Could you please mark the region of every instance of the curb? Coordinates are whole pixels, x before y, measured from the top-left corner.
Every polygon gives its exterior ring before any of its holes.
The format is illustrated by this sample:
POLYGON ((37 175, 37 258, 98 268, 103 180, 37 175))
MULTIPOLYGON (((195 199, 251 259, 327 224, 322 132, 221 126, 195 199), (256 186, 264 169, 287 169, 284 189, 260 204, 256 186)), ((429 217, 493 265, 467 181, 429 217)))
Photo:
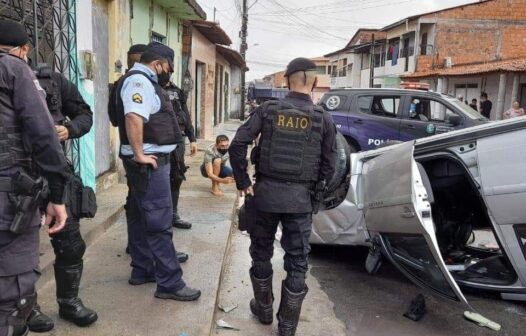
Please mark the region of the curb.
POLYGON ((232 238, 234 230, 237 230, 236 223, 236 219, 238 212, 237 205, 239 201, 239 195, 235 201, 233 206, 231 222, 229 233, 227 240, 223 257, 219 279, 217 284, 217 288, 215 301, 214 306, 214 311, 208 335, 213 335, 216 328, 215 321, 216 321, 217 309, 222 284, 227 263, 230 257, 230 251, 232 244, 232 238))

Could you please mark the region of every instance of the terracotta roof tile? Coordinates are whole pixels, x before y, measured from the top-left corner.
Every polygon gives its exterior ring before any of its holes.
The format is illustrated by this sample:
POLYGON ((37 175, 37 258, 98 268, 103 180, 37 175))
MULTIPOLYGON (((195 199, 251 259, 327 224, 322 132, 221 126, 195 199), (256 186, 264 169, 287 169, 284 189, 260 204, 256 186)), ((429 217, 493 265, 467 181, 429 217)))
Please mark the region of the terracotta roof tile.
POLYGON ((433 69, 400 76, 406 78, 418 78, 442 76, 459 76, 470 75, 494 72, 526 72, 526 58, 517 59, 482 63, 454 66, 449 68, 433 69))

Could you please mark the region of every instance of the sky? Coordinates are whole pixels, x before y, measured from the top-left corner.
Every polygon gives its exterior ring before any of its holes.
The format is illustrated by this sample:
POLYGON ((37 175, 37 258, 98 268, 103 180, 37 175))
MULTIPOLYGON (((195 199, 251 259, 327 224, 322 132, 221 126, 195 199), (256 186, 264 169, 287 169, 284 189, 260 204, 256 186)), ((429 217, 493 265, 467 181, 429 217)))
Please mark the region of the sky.
MULTIPOLYGON (((249 8, 247 45, 247 64, 250 69, 247 75, 247 80, 252 80, 284 69, 289 61, 297 57, 318 57, 344 47, 358 28, 380 28, 409 16, 478 1, 472 0, 310 0, 247 0, 249 8)), ((241 25, 241 8, 242 0, 197 0, 207 14, 207 20, 214 21, 214 6, 216 10, 215 19, 232 39, 233 43, 230 47, 239 51, 240 42, 239 33, 241 25)))

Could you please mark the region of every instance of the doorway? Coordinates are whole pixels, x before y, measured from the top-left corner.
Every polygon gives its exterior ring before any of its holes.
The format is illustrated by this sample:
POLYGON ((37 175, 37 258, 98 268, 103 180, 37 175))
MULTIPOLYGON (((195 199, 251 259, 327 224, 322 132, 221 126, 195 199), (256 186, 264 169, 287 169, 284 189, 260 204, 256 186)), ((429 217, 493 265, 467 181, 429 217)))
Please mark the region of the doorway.
POLYGON ((521 87, 521 93, 519 98, 521 107, 524 107, 526 104, 526 84, 522 84, 521 87))
POLYGON ((194 104, 195 108, 194 112, 195 124, 195 134, 196 138, 201 138, 201 119, 202 97, 202 82, 203 70, 204 64, 200 62, 196 61, 195 85, 195 100, 194 104))
POLYGON ((229 91, 230 85, 230 77, 228 72, 225 72, 224 91, 224 96, 225 94, 224 101, 224 121, 227 121, 229 118, 229 101, 230 95, 229 91))

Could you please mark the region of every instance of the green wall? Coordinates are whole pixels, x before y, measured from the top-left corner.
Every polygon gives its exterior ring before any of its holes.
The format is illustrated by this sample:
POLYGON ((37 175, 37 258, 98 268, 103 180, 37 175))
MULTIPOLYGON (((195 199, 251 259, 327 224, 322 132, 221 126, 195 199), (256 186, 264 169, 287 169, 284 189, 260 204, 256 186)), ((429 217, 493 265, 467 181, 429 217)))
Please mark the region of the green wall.
POLYGON ((166 37, 166 44, 175 50, 175 58, 174 63, 175 67, 173 80, 178 84, 181 85, 182 71, 182 27, 181 22, 174 14, 168 14, 164 8, 159 5, 155 4, 150 0, 133 0, 133 17, 131 20, 131 44, 143 43, 146 44, 150 42, 152 31, 166 37))

